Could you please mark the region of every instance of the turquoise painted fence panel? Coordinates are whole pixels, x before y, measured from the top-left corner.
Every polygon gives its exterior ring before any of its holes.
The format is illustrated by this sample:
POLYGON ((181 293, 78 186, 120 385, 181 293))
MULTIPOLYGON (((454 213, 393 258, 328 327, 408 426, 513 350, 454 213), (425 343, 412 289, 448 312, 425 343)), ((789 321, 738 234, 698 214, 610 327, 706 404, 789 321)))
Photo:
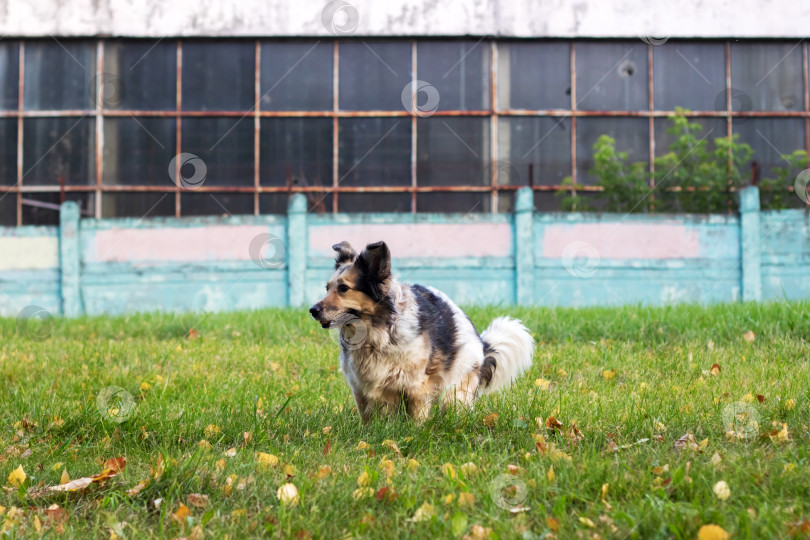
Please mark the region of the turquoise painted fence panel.
POLYGON ((81 222, 81 267, 80 292, 84 311, 89 314, 116 314, 159 309, 165 311, 223 311, 288 305, 286 234, 286 220, 275 216, 245 217, 226 218, 159 219, 154 221, 110 220, 81 222), (275 240, 281 248, 275 257, 266 253, 275 240))
POLYGON ((535 279, 534 303, 542 305, 616 305, 635 303, 660 305, 681 302, 717 302, 738 300, 740 293, 740 244, 739 219, 735 217, 701 216, 566 214, 535 215, 534 226, 535 279))
POLYGON ((740 190, 740 216, 568 214, 540 214, 533 211, 531 190, 518 190, 515 214, 374 214, 308 215, 303 195, 291 196, 287 216, 254 216, 96 220, 80 218, 75 202, 63 204, 59 227, 0 228, 0 314, 14 316, 34 304, 56 315, 117 314, 145 311, 199 312, 284 306, 305 307, 321 298, 325 282, 333 272, 333 244, 347 239, 360 252, 367 243, 385 239, 392 251, 393 269, 400 281, 435 286, 461 304, 585 305, 653 304, 810 298, 810 218, 805 211, 760 212, 758 188, 748 187, 740 190))
POLYGON ((775 212, 762 212, 761 217, 761 268, 763 297, 769 299, 800 299, 810 297, 810 214, 800 210, 786 210, 775 212))
POLYGON ((0 316, 16 316, 21 310, 30 305, 38 306, 52 313, 59 313, 61 309, 59 258, 59 229, 55 227, 27 227, 0 228, 0 316))

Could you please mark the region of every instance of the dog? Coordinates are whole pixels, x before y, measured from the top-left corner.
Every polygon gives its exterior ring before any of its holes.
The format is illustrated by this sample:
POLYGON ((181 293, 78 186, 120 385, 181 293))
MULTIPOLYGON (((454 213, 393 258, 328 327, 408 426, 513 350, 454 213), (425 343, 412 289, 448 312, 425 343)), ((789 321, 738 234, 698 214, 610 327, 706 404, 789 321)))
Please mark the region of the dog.
POLYGON ((401 283, 392 275, 390 251, 384 242, 371 243, 358 255, 351 245, 345 241, 333 246, 336 256, 334 273, 326 285, 326 295, 309 309, 310 313, 325 329, 340 329, 340 367, 352 391, 362 422, 367 423, 375 411, 386 414, 403 410, 418 423, 424 422, 435 403, 446 407, 455 401, 469 408, 479 396, 508 386, 531 366, 535 341, 520 320, 499 316, 480 336, 468 316, 443 293, 431 287, 401 283))

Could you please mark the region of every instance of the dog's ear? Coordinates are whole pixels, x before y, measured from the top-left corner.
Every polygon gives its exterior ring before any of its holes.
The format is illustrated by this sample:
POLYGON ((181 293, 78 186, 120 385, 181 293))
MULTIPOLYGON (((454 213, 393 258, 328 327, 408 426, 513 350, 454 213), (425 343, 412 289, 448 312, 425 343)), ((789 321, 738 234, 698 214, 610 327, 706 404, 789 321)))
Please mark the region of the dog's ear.
POLYGON ((332 246, 332 250, 336 251, 335 267, 336 269, 343 264, 348 262, 349 263, 353 262, 357 256, 357 254, 352 246, 347 241, 343 241, 332 246))
POLYGON ((390 275, 391 266, 390 265, 390 253, 386 243, 381 241, 372 244, 368 244, 363 252, 358 257, 355 263, 363 272, 369 278, 381 282, 385 281, 390 275))

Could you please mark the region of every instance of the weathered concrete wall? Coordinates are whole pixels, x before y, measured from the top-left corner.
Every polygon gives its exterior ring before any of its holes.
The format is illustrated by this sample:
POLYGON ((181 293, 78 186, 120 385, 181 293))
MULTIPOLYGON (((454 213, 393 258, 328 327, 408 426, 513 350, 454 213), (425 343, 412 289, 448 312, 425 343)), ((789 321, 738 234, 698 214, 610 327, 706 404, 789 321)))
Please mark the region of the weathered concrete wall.
POLYGON ((386 240, 392 250, 394 271, 402 281, 435 286, 461 304, 592 305, 702 303, 810 298, 810 216, 800 209, 760 213, 757 187, 741 190, 742 216, 699 215, 541 214, 532 212, 532 193, 527 187, 518 192, 515 214, 364 214, 306 215, 303 195, 292 197, 288 216, 256 216, 91 220, 80 220, 75 202, 63 204, 61 227, 0 228, 0 315, 53 314, 116 314, 140 311, 219 311, 277 306, 304 306, 318 300, 334 267, 333 243, 349 239, 358 250, 370 241, 386 240))
POLYGON ((795 0, 685 0, 678 2, 652 2, 648 0, 617 0, 606 2, 586 2, 579 0, 389 0, 299 0, 291 1, 243 0, 239 1, 199 0, 0 0, 0 34, 7 36, 95 36, 100 35, 148 37, 185 36, 465 36, 564 37, 807 37, 810 24, 810 2, 795 0))

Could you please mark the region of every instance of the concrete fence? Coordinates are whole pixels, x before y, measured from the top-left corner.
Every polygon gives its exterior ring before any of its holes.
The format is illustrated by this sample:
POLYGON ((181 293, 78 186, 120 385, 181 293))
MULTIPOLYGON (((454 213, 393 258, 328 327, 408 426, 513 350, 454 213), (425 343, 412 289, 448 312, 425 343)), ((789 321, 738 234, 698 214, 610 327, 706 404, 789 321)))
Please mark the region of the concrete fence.
POLYGON ((533 211, 532 194, 527 188, 518 192, 514 214, 308 214, 303 195, 291 196, 287 216, 249 216, 190 218, 82 219, 74 202, 61 206, 60 226, 0 228, 0 315, 16 316, 33 305, 48 314, 69 316, 128 313, 142 311, 211 311, 306 305, 318 298, 333 267, 332 244, 348 239, 357 249, 372 241, 385 240, 392 250, 394 270, 402 280, 440 287, 460 304, 589 305, 700 303, 810 298, 810 218, 802 209, 760 213, 758 188, 750 187, 740 191, 740 215, 544 214, 533 211))

